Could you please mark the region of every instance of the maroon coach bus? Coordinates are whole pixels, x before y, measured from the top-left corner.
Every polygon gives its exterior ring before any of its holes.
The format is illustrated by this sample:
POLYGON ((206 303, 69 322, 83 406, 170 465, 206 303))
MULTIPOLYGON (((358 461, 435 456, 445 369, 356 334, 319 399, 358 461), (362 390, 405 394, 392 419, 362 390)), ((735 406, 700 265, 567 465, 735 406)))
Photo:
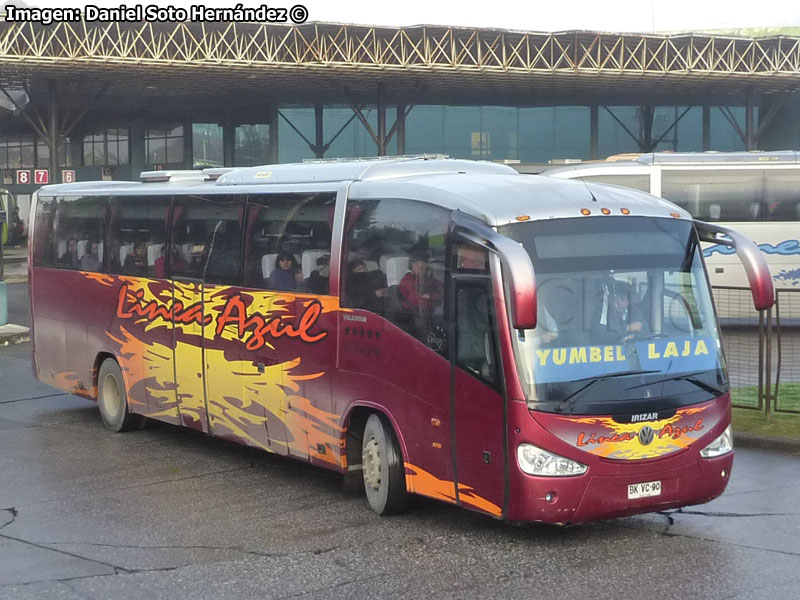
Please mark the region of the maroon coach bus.
POLYGON ((747 268, 756 309, 772 305, 772 279, 756 245, 730 230, 693 220, 686 211, 653 196, 614 186, 518 175, 506 166, 422 157, 142 174, 142 182, 96 182, 46 186, 34 198, 30 275, 34 365, 39 380, 98 402, 104 424, 114 432, 130 429, 153 418, 326 467, 362 482, 370 505, 379 514, 402 512, 409 492, 439 499, 507 520, 573 523, 703 503, 723 493, 731 472, 730 391, 700 241, 714 241, 734 248, 747 268))

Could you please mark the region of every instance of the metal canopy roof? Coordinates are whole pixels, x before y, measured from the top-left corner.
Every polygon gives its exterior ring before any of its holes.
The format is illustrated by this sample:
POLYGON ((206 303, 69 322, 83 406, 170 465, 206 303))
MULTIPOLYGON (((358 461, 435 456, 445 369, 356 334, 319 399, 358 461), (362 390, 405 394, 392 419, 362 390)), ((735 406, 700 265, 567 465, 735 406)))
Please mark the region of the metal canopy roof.
POLYGON ((605 104, 610 105, 654 104, 658 105, 743 104, 747 95, 790 92, 800 87, 800 37, 750 39, 700 34, 657 35, 584 32, 543 33, 422 26, 395 28, 322 23, 292 26, 240 23, 60 23, 53 26, 0 22, 0 84, 9 87, 27 86, 34 101, 47 97, 49 81, 55 81, 61 105, 79 105, 97 94, 97 110, 130 111, 145 110, 169 96, 171 105, 199 107, 254 98, 265 103, 330 104, 376 103, 379 86, 387 104, 432 104, 528 106, 605 104))

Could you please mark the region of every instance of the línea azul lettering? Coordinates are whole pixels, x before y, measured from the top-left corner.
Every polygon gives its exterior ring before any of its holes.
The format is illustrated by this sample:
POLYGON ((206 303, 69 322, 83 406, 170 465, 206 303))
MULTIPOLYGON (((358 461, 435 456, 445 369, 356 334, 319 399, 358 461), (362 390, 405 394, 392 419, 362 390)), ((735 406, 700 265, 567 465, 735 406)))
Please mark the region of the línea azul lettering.
POLYGON ((237 294, 229 299, 217 320, 216 333, 219 337, 227 325, 237 325, 237 335, 241 340, 249 330, 252 334, 244 346, 249 350, 256 350, 266 345, 267 336, 274 339, 284 336, 296 337, 307 343, 313 343, 321 340, 328 334, 324 330, 314 334, 310 333, 322 312, 322 307, 319 302, 313 301, 307 307, 296 323, 286 322, 284 315, 268 318, 258 313, 248 315, 247 308, 241 296, 237 294))
POLYGON ((118 294, 117 317, 122 318, 132 318, 141 317, 152 323, 160 318, 168 322, 173 322, 177 324, 186 324, 195 323, 201 325, 207 325, 211 323, 212 319, 211 315, 203 315, 202 304, 196 303, 186 307, 179 300, 170 305, 160 304, 156 299, 144 301, 145 292, 141 289, 134 291, 130 291, 128 285, 122 285, 118 294))
MULTIPOLYGON (((234 324, 237 328, 237 337, 242 341, 250 331, 245 347, 249 350, 256 350, 266 345, 268 337, 274 339, 285 336, 299 339, 307 343, 312 343, 322 340, 327 334, 326 330, 312 333, 322 312, 322 305, 316 301, 312 301, 298 318, 289 322, 285 314, 273 317, 266 317, 258 313, 249 314, 245 303, 240 294, 236 294, 227 301, 221 313, 216 320, 215 334, 219 337, 227 326, 234 324)), ((168 323, 183 324, 195 323, 202 326, 210 325, 214 319, 211 314, 203 314, 202 303, 196 303, 186 307, 179 300, 170 305, 160 304, 157 299, 145 301, 145 290, 131 291, 127 285, 122 285, 118 294, 117 314, 118 318, 142 318, 150 322, 160 319, 168 323)))

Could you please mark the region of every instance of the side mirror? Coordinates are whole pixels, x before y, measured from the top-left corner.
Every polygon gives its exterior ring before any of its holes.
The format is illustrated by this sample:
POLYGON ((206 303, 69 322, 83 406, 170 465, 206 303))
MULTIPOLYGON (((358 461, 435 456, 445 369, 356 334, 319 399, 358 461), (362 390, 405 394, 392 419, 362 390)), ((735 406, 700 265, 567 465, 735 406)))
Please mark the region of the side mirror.
POLYGON ((772 277, 766 260, 763 254, 752 240, 733 230, 721 226, 700 221, 693 221, 701 241, 714 243, 734 248, 737 256, 744 266, 753 298, 754 305, 757 310, 762 310, 772 307, 774 303, 774 289, 772 277))
POLYGON ((460 237, 485 248, 497 254, 501 260, 504 278, 508 284, 512 327, 516 329, 532 329, 536 327, 537 317, 537 301, 534 270, 530 257, 522 245, 498 233, 484 222, 456 210, 452 217, 454 229, 460 237))

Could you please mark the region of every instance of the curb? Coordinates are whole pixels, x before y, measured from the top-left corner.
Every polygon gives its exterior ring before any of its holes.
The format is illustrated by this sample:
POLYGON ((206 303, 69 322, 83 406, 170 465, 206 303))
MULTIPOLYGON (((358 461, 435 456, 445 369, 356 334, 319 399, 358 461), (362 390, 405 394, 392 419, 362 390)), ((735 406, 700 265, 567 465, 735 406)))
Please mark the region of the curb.
POLYGON ((743 432, 736 432, 735 429, 733 433, 734 441, 734 448, 738 447, 774 451, 792 454, 800 455, 800 439, 790 438, 743 432))
POLYGON ((27 327, 11 324, 8 324, 0 326, 0 346, 7 346, 13 344, 17 344, 30 341, 30 329, 27 327))

